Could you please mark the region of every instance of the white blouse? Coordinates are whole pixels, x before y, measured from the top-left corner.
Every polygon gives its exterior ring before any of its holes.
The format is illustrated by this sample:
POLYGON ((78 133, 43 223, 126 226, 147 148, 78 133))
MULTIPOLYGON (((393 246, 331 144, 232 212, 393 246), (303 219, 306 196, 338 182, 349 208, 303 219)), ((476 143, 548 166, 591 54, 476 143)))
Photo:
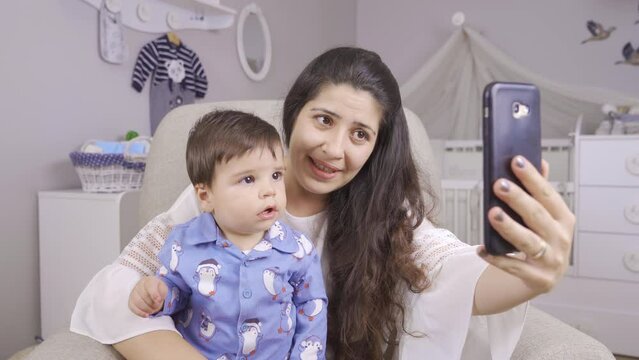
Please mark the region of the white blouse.
MULTIPOLYGON (((412 359, 424 356, 431 359, 509 359, 520 337, 526 313, 527 303, 500 314, 488 316, 472 316, 474 293, 477 280, 487 265, 476 253, 476 248, 459 241, 450 231, 435 228, 428 222, 424 222, 416 231, 414 240, 418 249, 415 254, 415 260, 426 267, 431 286, 421 293, 407 292, 407 308, 406 329, 417 336, 401 333, 395 359, 412 359)), ((128 297, 133 287, 143 275, 154 274, 159 265, 156 256, 174 224, 182 223, 199 214, 198 204, 192 188, 188 187, 168 211, 159 215, 149 222, 133 239, 114 263, 107 266, 95 275, 79 297, 72 315, 70 331, 88 336, 104 344, 113 344, 150 331, 163 330, 177 331, 171 317, 140 318, 128 310, 128 297)), ((308 217, 296 217, 286 213, 282 220, 313 239, 320 254, 324 244, 325 230, 323 213, 308 217)), ((323 266, 326 260, 323 256, 323 266)))

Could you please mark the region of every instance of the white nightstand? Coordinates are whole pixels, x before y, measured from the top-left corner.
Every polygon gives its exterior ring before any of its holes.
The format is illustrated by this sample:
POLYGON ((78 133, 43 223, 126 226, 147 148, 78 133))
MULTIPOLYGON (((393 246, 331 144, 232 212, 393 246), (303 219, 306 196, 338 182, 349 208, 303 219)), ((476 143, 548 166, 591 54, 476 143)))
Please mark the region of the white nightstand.
POLYGON ((138 217, 139 191, 116 193, 86 193, 78 190, 44 191, 38 193, 39 221, 39 243, 41 324, 42 336, 45 340, 51 334, 69 328, 70 318, 78 296, 89 281, 99 270, 116 259, 122 249, 139 230, 138 217))
POLYGON ((639 343, 636 338, 639 331, 639 135, 582 135, 578 124, 575 140, 576 209, 577 223, 575 231, 574 253, 575 259, 572 273, 564 278, 553 291, 535 300, 535 305, 596 338, 618 354, 639 356, 639 343))

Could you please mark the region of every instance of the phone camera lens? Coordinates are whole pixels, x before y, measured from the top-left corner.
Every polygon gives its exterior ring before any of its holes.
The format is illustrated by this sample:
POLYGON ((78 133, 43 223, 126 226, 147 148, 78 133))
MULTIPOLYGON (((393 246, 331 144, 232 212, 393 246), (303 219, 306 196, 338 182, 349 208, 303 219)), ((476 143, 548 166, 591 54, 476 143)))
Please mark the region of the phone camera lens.
POLYGON ((528 106, 519 102, 514 102, 512 105, 512 114, 514 118, 518 119, 523 118, 529 115, 530 110, 528 106))

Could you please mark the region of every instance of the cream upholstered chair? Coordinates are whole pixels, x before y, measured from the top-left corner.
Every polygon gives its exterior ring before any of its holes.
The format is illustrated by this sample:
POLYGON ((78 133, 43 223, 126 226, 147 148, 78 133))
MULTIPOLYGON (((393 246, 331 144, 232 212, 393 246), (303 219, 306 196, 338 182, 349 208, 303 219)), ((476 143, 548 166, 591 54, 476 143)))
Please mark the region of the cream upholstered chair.
MULTIPOLYGON (((141 197, 140 212, 140 227, 154 216, 168 209, 178 195, 189 183, 184 158, 187 136, 192 124, 205 113, 215 109, 235 109, 253 113, 271 122, 280 130, 282 101, 264 100, 210 103, 190 105, 177 108, 167 115, 157 130, 148 160, 141 197)), ((517 359, 614 359, 608 349, 599 342, 531 306, 528 314, 521 339, 512 358, 517 359)), ((62 360, 83 359, 110 360, 123 359, 109 346, 103 345, 89 338, 68 332, 62 332, 47 339, 25 357, 30 360, 62 360)), ((436 169, 432 162, 432 154, 427 134, 422 124, 415 114, 408 110, 406 112, 410 130, 412 149, 419 167, 423 173, 429 173, 428 169, 436 169)), ((426 180, 433 184, 435 191, 439 192, 439 174, 430 171, 430 178, 426 180)))

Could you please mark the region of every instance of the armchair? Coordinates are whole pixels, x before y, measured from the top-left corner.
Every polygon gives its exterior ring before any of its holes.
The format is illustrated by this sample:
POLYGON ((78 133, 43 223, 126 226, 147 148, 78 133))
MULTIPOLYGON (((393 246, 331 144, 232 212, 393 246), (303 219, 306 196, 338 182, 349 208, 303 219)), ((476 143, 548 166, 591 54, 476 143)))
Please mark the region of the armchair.
MULTIPOLYGON (((141 226, 153 217, 168 208, 189 182, 185 167, 184 156, 188 132, 193 123, 203 114, 217 108, 228 108, 252 112, 273 123, 280 129, 281 109, 282 105, 280 101, 264 100, 210 103, 182 106, 169 113, 162 122, 156 132, 147 165, 140 203, 140 222, 141 226)), ((546 359, 614 359, 609 350, 601 343, 537 309, 530 307, 521 339, 511 359, 541 360, 546 359)), ((110 346, 101 344, 87 337, 66 331, 56 334, 37 346, 25 357, 24 351, 10 360, 36 360, 79 359, 116 360, 123 359, 110 346)), ((406 112, 410 130, 412 148, 418 165, 423 173, 429 173, 429 180, 435 189, 439 193, 439 174, 425 170, 434 169, 431 149, 428 136, 418 117, 408 109, 406 112)))

